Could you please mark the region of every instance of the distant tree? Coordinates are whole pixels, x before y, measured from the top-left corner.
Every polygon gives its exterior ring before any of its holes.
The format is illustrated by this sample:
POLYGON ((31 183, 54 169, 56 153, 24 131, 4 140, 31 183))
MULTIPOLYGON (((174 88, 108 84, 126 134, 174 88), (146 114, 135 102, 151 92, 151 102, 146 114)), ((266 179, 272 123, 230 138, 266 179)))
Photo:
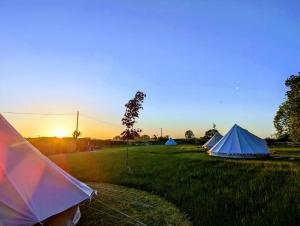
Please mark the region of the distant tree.
POLYGON ((185 137, 187 140, 194 139, 195 139, 195 135, 194 135, 193 131, 189 130, 185 132, 185 137))
POLYGON ((289 125, 288 120, 289 116, 287 103, 286 102, 280 105, 278 110, 274 119, 274 126, 277 131, 276 137, 279 138, 285 136, 289 136, 289 125))
POLYGON ((158 136, 154 134, 152 138, 152 140, 157 141, 158 137, 158 136))
POLYGON ((81 135, 81 132, 76 130, 75 130, 72 135, 74 139, 78 139, 81 135))
POLYGON ((150 136, 148 135, 143 135, 139 137, 140 140, 145 141, 150 141, 150 136))
POLYGON ((218 129, 217 131, 216 126, 217 125, 213 124, 213 129, 211 129, 205 132, 205 134, 203 138, 205 139, 209 139, 213 137, 217 132, 218 134, 218 129))
POLYGON ((113 140, 118 141, 122 140, 121 136, 115 136, 113 139, 113 140))
POLYGON ((277 136, 279 137, 286 136, 290 136, 293 141, 300 141, 300 71, 297 75, 292 75, 285 81, 285 85, 288 87, 288 91, 286 93, 287 98, 285 102, 279 106, 279 110, 278 110, 274 119, 274 125, 277 131, 277 136))
POLYGON ((125 105, 125 112, 124 116, 121 121, 122 121, 122 126, 123 124, 126 128, 121 134, 122 138, 127 141, 126 158, 126 165, 128 168, 128 140, 132 140, 136 138, 137 137, 139 137, 142 130, 138 128, 136 129, 135 130, 134 126, 136 122, 139 117, 139 113, 141 109, 143 109, 142 105, 146 96, 146 94, 142 92, 138 91, 135 95, 133 99, 129 100, 125 105))
POLYGON ((163 143, 164 143, 170 138, 168 137, 170 136, 166 135, 162 137, 160 137, 158 138, 158 142, 163 143))

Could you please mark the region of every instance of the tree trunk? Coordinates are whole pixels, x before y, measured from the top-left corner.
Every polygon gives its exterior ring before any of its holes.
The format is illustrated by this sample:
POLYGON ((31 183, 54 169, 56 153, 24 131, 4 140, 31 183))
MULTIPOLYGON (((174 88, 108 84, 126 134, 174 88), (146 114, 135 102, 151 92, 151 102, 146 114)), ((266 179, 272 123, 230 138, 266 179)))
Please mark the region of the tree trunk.
POLYGON ((128 150, 129 142, 130 141, 126 140, 126 148, 125 161, 125 165, 127 171, 128 169, 128 157, 129 155, 128 150))

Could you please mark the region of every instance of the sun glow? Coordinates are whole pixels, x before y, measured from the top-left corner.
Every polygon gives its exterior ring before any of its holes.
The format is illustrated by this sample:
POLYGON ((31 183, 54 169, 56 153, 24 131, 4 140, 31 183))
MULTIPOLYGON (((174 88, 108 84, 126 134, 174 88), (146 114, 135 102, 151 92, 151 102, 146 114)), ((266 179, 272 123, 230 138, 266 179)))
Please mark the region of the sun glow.
POLYGON ((57 129, 56 127, 53 131, 53 135, 56 137, 61 138, 66 137, 70 134, 68 132, 65 128, 59 127, 57 129))

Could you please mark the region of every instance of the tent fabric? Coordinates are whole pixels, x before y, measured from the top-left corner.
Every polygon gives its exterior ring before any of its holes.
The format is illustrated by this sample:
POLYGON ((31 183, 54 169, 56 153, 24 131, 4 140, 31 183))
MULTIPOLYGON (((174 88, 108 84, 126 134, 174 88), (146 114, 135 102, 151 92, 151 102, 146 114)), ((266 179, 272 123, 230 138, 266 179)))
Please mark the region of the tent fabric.
POLYGON ((172 138, 168 138, 170 139, 164 144, 167 145, 177 145, 177 144, 172 138))
POLYGON ((68 209, 79 204, 87 199, 89 199, 94 192, 91 188, 71 176, 53 163, 43 155, 17 132, 0 113, 0 225, 11 226, 20 225, 25 226, 43 222, 43 221, 68 209))
MULTIPOLYGON (((79 206, 75 206, 65 211, 47 219, 48 220, 43 221, 43 226, 72 226, 77 224, 80 218, 81 215, 79 206), (77 216, 78 213, 78 217, 77 216), (78 221, 77 220, 78 218, 78 221)), ((37 224, 33 226, 42 226, 39 224, 37 224)))
POLYGON ((230 131, 213 147, 210 149, 209 154, 213 156, 225 157, 232 158, 255 158, 261 156, 269 155, 269 150, 265 141, 262 139, 254 135, 248 131, 242 128, 235 124, 230 131))
POLYGON ((212 138, 203 145, 203 147, 207 148, 211 148, 215 145, 221 140, 223 136, 218 132, 216 132, 212 138))

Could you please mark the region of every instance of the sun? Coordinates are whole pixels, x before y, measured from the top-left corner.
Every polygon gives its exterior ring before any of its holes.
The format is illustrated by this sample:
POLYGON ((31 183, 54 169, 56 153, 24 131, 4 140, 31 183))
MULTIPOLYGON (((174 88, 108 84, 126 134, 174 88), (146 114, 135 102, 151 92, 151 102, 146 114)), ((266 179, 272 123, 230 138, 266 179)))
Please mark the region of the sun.
POLYGON ((68 136, 68 132, 65 128, 59 127, 57 129, 56 127, 53 131, 53 135, 56 137, 61 138, 66 137, 68 136))

